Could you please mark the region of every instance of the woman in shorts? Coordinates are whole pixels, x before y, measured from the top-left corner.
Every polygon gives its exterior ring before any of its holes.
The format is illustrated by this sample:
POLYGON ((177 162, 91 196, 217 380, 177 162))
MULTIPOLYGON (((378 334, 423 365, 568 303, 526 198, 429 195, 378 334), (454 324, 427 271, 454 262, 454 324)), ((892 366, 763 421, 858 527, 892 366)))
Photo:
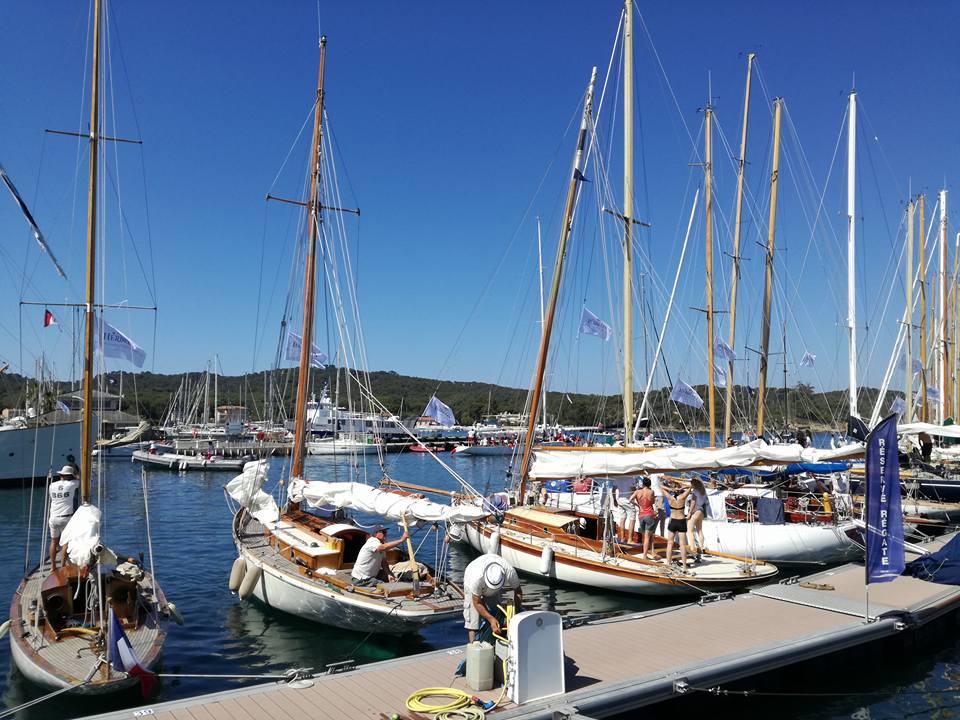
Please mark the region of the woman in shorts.
POLYGON ((665 490, 665 498, 668 503, 669 518, 667 528, 667 545, 665 563, 669 565, 672 561, 674 543, 679 544, 681 566, 686 568, 686 543, 687 521, 685 517, 685 505, 691 491, 689 487, 675 494, 665 490))

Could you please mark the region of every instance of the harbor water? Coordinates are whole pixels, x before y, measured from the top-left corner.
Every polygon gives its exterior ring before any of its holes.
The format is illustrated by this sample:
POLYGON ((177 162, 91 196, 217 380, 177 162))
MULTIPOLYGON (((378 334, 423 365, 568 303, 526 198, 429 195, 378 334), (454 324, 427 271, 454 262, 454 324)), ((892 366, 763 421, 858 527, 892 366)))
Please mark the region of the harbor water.
MULTIPOLYGON (((260 681, 256 676, 280 674, 294 667, 322 671, 331 663, 349 659, 366 663, 464 643, 463 626, 454 620, 428 627, 421 634, 398 637, 361 634, 318 625, 266 609, 254 601, 242 602, 226 588, 235 552, 230 533, 231 514, 222 488, 233 474, 148 469, 145 474, 150 516, 144 510, 141 466, 122 460, 108 460, 97 470, 103 477, 103 535, 108 544, 122 554, 149 553, 146 529, 149 518, 156 575, 166 594, 185 616, 182 628, 171 623, 159 670, 163 674, 155 701, 170 700, 260 681), (253 676, 228 680, 223 675, 253 676)), ((695 701, 706 710, 716 705, 737 712, 774 711, 781 717, 810 718, 948 716, 952 707, 960 708, 960 697, 949 694, 960 675, 960 640, 955 633, 918 644, 907 657, 875 658, 860 669, 825 659, 813 670, 785 671, 773 683, 779 691, 799 693, 777 704, 770 697, 742 699, 706 697, 695 701), (836 695, 815 698, 808 693, 838 691, 836 695)), ((35 565, 43 552, 37 518, 41 518, 44 488, 39 482, 31 491, 29 485, 0 491, 0 589, 10 598, 26 565, 35 565), (31 504, 33 511, 29 548, 25 548, 31 504)), ((570 617, 659 607, 659 601, 540 582, 524 576, 524 602, 528 608, 553 610, 570 617)), ((68 718, 141 704, 137 690, 114 697, 87 698, 63 695, 17 714, 24 718, 68 718)), ((456 483, 429 455, 402 453, 386 457, 386 470, 396 480, 456 490, 456 483)), ((378 481, 381 474, 375 455, 353 460, 310 457, 305 472, 310 479, 378 481)), ((445 461, 481 492, 501 489, 510 458, 442 455, 445 461)), ((0 680, 4 705, 14 707, 42 694, 13 669, 6 640, 0 650, 0 680)), ((443 536, 427 527, 413 536, 419 557, 431 564, 443 536)), ((278 480, 286 475, 288 458, 272 458, 266 489, 276 491, 278 480)), ((456 545, 451 550, 451 573, 458 581, 472 554, 456 545)), ((623 658, 624 663, 643 665, 643 648, 638 646, 635 657, 623 658)), ((360 517, 359 522, 373 524, 376 518, 360 517)), ((383 708, 387 715, 399 709, 383 708)))

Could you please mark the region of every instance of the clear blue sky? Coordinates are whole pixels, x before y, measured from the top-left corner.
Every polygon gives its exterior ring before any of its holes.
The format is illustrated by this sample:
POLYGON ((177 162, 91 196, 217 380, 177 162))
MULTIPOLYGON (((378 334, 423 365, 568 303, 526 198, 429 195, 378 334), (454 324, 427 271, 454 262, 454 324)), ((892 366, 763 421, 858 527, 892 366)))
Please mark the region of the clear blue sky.
MULTIPOLYGON (((543 215, 545 252, 553 262, 559 207, 574 136, 568 131, 592 65, 606 67, 621 6, 610 2, 320 3, 320 25, 328 39, 328 109, 349 181, 345 201, 363 208, 355 248, 369 366, 417 375, 524 384, 532 369, 536 306, 533 215, 543 215)), ((837 140, 853 75, 868 125, 861 128, 861 309, 871 325, 867 343, 894 331, 904 292, 896 285, 889 315, 880 315, 908 184, 928 195, 928 210, 943 182, 952 191, 959 162, 956 31, 960 18, 956 3, 828 2, 639 3, 677 102, 672 98, 639 23, 637 30, 637 208, 655 227, 642 236, 661 282, 670 285, 697 172, 685 125, 698 138, 710 76, 720 127, 733 148, 738 142, 745 50, 756 50, 766 92, 785 98, 799 140, 785 137, 785 160, 799 171, 801 144, 818 190, 802 196, 782 173, 778 277, 795 277, 779 298, 790 304, 791 378, 827 388, 844 386, 846 348, 839 322, 844 289, 842 217, 845 207, 843 150, 839 153, 822 211, 838 234, 811 247, 804 214, 815 210, 837 140), (803 348, 818 355, 816 374, 795 367, 803 348)), ((108 316, 148 350, 148 368, 163 372, 201 369, 216 352, 228 374, 269 366, 293 243, 287 215, 263 201, 311 106, 317 63, 318 9, 313 2, 114 2, 110 29, 118 123, 108 131, 144 139, 145 147, 109 146, 120 158, 123 209, 135 237, 134 244, 108 229, 108 300, 151 305, 133 250, 141 252, 159 304, 156 326, 150 313, 121 313, 108 316), (263 288, 260 346, 254 347, 261 253, 266 242, 263 288), (153 258, 150 264, 141 167, 145 169, 153 258)), ((69 286, 54 276, 7 195, 0 198, 0 359, 29 371, 42 350, 65 378, 69 373, 69 334, 39 330, 42 309, 24 309, 21 357, 18 308, 25 266, 30 282, 23 299, 77 302, 81 295, 86 156, 71 139, 46 136, 42 129, 85 129, 88 111, 81 105, 88 9, 81 2, 9 4, 0 31, 5 60, 0 82, 0 160, 19 186, 72 279, 69 286)), ((596 253, 572 249, 571 295, 562 312, 552 386, 584 391, 615 388, 616 345, 575 337, 581 302, 616 325, 596 253)), ((755 243, 765 233, 770 127, 769 103, 758 80, 753 100, 748 183, 758 198, 747 240, 741 342, 756 347, 762 253, 755 243)), ((667 347, 674 377, 703 383, 702 318, 688 307, 703 305, 702 219, 667 347)), ((717 144, 717 209, 730 217, 735 189, 727 152, 717 144)), ((619 126, 610 124, 610 104, 599 122, 605 143, 611 140, 610 183, 620 196, 619 126)), ((297 194, 303 153, 298 150, 273 191, 297 194)), ((877 383, 887 354, 865 348, 860 370, 877 383)), ((729 251, 730 235, 719 218, 716 252, 729 251)), ((717 306, 725 306, 725 267, 718 271, 717 306)), ((118 214, 111 190, 105 213, 118 214)), ((69 311, 54 311, 69 330, 69 311)), ((718 333, 726 335, 726 318, 718 316, 718 333)), ((663 293, 653 299, 662 314, 663 293)))

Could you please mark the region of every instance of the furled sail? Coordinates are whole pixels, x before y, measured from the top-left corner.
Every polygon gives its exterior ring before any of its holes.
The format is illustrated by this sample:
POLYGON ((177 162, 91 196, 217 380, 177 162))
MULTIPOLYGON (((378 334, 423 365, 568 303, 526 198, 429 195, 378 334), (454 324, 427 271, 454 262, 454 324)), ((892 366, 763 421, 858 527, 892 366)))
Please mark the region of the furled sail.
POLYGON ((328 482, 314 481, 306 482, 300 479, 291 479, 288 492, 289 498, 295 502, 305 501, 312 507, 350 508, 392 519, 404 518, 428 522, 468 522, 490 514, 478 506, 466 504, 453 506, 436 503, 426 499, 384 490, 356 482, 328 482))
POLYGON ((265 524, 276 522, 279 517, 278 507, 272 496, 261 489, 267 473, 267 460, 259 460, 246 463, 243 468, 243 472, 225 485, 228 494, 250 512, 253 517, 265 524))
POLYGON ((81 566, 91 563, 98 551, 97 549, 100 544, 100 511, 96 506, 89 504, 82 504, 71 517, 61 534, 60 542, 66 548, 70 560, 74 565, 81 566))
POLYGON ((12 182, 2 165, 0 165, 0 178, 4 182, 31 228, 36 239, 41 248, 50 258, 60 276, 66 279, 66 275, 52 251, 46 242, 37 224, 25 202, 12 182))
POLYGON ((916 422, 915 423, 901 424, 897 425, 897 433, 903 435, 916 435, 922 433, 934 436, 960 438, 960 425, 937 425, 928 423, 916 422))
POLYGON ((711 470, 755 466, 777 466, 795 463, 819 463, 834 460, 862 457, 864 452, 862 444, 852 444, 829 450, 802 447, 798 444, 770 445, 759 439, 743 445, 719 449, 672 447, 650 450, 641 448, 603 449, 553 449, 536 450, 529 476, 536 479, 567 478, 586 476, 625 475, 656 471, 711 470))

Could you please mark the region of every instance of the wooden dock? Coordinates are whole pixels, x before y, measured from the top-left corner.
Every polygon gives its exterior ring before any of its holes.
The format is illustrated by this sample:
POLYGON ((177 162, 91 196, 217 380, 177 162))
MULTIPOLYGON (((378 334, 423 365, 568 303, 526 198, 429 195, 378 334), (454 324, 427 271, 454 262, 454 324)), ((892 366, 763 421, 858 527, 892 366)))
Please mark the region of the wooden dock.
MULTIPOLYGON (((787 580, 733 597, 706 598, 698 603, 583 623, 563 631, 564 653, 576 666, 576 674, 567 673, 566 694, 519 706, 506 702, 487 715, 507 719, 601 718, 677 697, 690 688, 712 687, 914 629, 960 607, 960 587, 936 584, 908 577, 869 587, 869 622, 865 622, 866 607, 863 565, 849 564, 804 578, 787 580)), ((148 714, 160 720, 254 720, 261 717, 308 718, 314 719, 367 718, 386 720, 394 713, 404 720, 431 718, 405 710, 405 699, 418 688, 451 686, 467 690, 463 678, 454 678, 454 669, 464 655, 461 647, 369 664, 349 671, 315 676, 309 687, 296 688, 274 682, 153 705, 148 714)), ((127 710, 97 717, 130 718, 133 711, 127 710)), ((485 699, 497 699, 500 690, 476 694, 485 699)), ((943 541, 933 541, 931 550, 940 547, 943 541)))

